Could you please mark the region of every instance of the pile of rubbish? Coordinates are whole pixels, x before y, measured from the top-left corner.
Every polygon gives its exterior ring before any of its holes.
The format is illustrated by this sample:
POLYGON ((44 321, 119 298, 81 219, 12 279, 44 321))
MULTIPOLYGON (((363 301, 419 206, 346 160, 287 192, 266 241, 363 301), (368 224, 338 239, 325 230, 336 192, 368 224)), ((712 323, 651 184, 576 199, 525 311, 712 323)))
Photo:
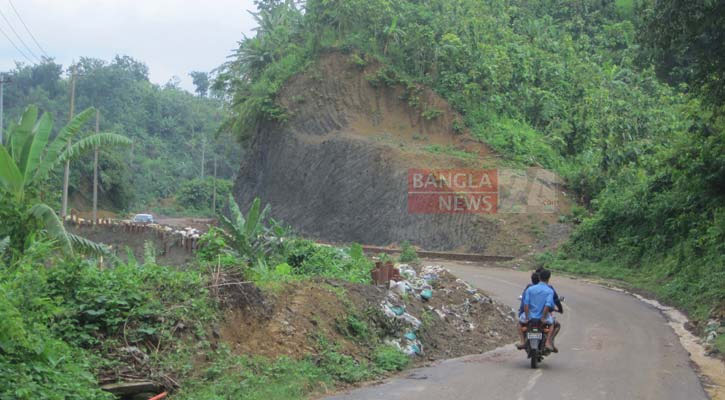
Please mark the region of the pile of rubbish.
MULTIPOLYGON (((419 335, 423 321, 428 317, 428 323, 435 322, 430 319, 437 319, 451 326, 461 335, 476 331, 479 326, 479 317, 472 315, 474 307, 486 304, 495 308, 504 318, 513 322, 513 318, 508 310, 495 304, 491 298, 477 290, 461 279, 455 279, 446 269, 439 265, 427 265, 416 268, 407 264, 396 264, 395 269, 399 271, 399 280, 390 280, 387 293, 379 305, 386 316, 397 321, 404 327, 402 337, 388 339, 387 343, 400 349, 410 356, 424 355, 424 347, 419 335)), ((488 330, 491 336, 498 337, 496 330, 488 330)), ((480 329, 482 334, 485 329, 480 329)))

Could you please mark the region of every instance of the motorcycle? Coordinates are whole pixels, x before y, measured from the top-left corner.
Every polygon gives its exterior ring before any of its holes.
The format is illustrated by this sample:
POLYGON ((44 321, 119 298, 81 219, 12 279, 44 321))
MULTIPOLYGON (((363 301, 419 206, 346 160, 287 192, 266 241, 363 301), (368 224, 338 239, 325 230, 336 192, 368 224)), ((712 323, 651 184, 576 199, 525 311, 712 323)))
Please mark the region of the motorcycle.
MULTIPOLYGON (((555 327, 543 323, 540 319, 532 319, 527 322, 525 330, 525 348, 527 356, 530 360, 530 365, 532 369, 536 369, 539 363, 543 361, 544 357, 549 355, 551 352, 545 345, 548 335, 555 327)), ((564 301, 564 297, 560 297, 560 301, 564 301)))
POLYGON ((545 346, 547 336, 552 328, 546 325, 539 319, 530 319, 527 324, 525 333, 526 337, 526 349, 527 355, 530 360, 531 369, 535 369, 539 363, 543 361, 543 358, 552 352, 545 346))

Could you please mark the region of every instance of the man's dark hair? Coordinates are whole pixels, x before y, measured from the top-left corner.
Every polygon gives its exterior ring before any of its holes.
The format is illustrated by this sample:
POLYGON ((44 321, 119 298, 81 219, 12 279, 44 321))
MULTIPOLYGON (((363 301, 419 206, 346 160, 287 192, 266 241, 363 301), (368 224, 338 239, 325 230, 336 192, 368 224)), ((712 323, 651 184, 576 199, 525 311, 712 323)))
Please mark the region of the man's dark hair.
POLYGON ((551 275, 551 273, 550 271, 546 269, 542 269, 538 274, 541 281, 546 282, 548 282, 551 275))
POLYGON ((539 283, 540 282, 540 278, 538 273, 537 272, 533 272, 531 276, 531 281, 534 285, 539 283))

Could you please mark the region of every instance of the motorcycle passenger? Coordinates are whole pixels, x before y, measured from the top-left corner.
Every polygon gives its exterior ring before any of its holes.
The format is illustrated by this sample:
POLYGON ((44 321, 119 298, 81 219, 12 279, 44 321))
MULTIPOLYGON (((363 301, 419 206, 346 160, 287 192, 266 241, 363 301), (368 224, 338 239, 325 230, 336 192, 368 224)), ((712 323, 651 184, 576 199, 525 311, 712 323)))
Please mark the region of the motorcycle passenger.
MULTIPOLYGON (((551 273, 547 269, 547 277, 545 282, 554 292, 554 303, 556 307, 556 311, 563 314, 564 310, 562 304, 556 291, 553 286, 549 284, 549 280, 551 273)), ((558 320, 554 319, 554 323, 551 335, 551 341, 553 349, 553 352, 558 353, 558 349, 555 344, 555 339, 561 329, 561 325, 558 320)), ((541 276, 543 268, 539 268, 535 271, 541 276)))
POLYGON ((519 322, 525 318, 524 309, 524 304, 523 299, 525 291, 530 287, 539 283, 540 279, 538 274, 539 270, 536 271, 531 274, 531 283, 527 285, 523 292, 522 292, 520 305, 518 313, 519 319, 517 323, 517 327, 519 332, 520 339, 520 343, 515 346, 520 350, 525 348, 525 333, 524 329, 527 324, 519 322))
MULTIPOLYGON (((540 283, 531 286, 525 290, 523 299, 524 309, 523 319, 520 317, 520 322, 525 324, 531 319, 540 319, 544 324, 554 325, 554 320, 551 312, 555 306, 553 298, 554 292, 552 288, 547 284, 551 273, 547 270, 543 270, 539 273, 540 283)), ((553 335, 547 335, 545 346, 549 350, 554 351, 551 341, 553 335)))

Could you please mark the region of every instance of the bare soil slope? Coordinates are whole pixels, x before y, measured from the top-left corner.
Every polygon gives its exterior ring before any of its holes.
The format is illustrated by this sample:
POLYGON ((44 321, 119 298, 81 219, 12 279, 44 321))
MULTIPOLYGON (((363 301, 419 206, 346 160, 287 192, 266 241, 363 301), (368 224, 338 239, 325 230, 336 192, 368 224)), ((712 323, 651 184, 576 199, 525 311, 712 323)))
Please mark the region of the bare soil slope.
MULTIPOLYGON (((234 189, 237 200, 245 207, 256 196, 271 204, 273 214, 306 235, 329 241, 344 242, 354 241, 374 245, 390 245, 406 240, 425 249, 470 251, 483 253, 520 255, 529 251, 542 240, 557 221, 557 214, 503 214, 485 215, 463 214, 410 214, 407 207, 407 173, 409 168, 497 168, 504 162, 484 144, 474 139, 463 130, 461 119, 444 100, 425 87, 405 88, 375 84, 374 79, 378 66, 361 67, 351 62, 348 55, 334 53, 323 57, 305 72, 291 79, 281 93, 278 100, 289 112, 290 118, 283 124, 269 124, 260 128, 252 140, 251 149, 242 165, 234 189)), ((542 178, 529 181, 529 188, 538 186, 554 193, 561 191, 555 179, 542 178)))
POLYGON ((340 352, 354 357, 359 360, 370 359, 380 337, 400 343, 404 333, 415 331, 421 345, 420 357, 413 358, 417 363, 480 353, 515 341, 514 322, 510 308, 494 301, 485 293, 473 290, 469 285, 443 269, 436 280, 432 299, 424 301, 413 293, 403 297, 397 296, 384 287, 356 284, 328 279, 311 282, 286 284, 277 294, 265 299, 266 311, 260 312, 254 307, 231 307, 226 311, 224 321, 220 327, 220 339, 238 354, 253 354, 274 358, 285 355, 294 358, 303 358, 320 351, 319 341, 321 337, 336 346, 340 352), (407 313, 420 321, 420 327, 415 328, 403 321, 386 316, 381 310, 385 302, 404 308, 407 313), (368 327, 362 332, 350 331, 347 318, 352 315, 368 327))

